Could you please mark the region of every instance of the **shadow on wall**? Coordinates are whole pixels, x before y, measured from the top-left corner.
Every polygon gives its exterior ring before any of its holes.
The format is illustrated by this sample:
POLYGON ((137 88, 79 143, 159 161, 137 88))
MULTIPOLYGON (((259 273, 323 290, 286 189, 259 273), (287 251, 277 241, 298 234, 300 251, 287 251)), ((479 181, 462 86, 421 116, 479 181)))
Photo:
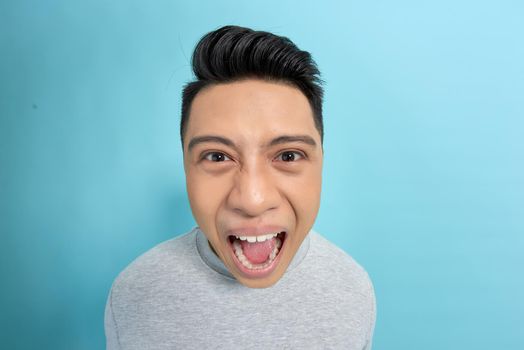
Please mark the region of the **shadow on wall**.
POLYGON ((161 226, 154 236, 157 240, 159 242, 167 236, 167 239, 189 232, 196 224, 192 215, 185 187, 181 188, 177 188, 176 191, 167 193, 165 201, 161 203, 162 207, 159 213, 158 222, 161 226))
POLYGON ((117 273, 139 256, 155 246, 165 241, 190 231, 195 225, 185 190, 181 185, 174 188, 162 188, 151 194, 153 197, 148 204, 142 206, 142 211, 143 215, 139 218, 142 222, 137 223, 133 217, 129 217, 133 223, 128 224, 128 229, 116 238, 111 241, 112 252, 108 252, 109 256, 116 253, 111 259, 111 265, 117 273))
POLYGON ((141 194, 129 193, 123 198, 101 197, 97 208, 87 207, 82 210, 64 210, 68 217, 57 215, 46 220, 30 220, 24 224, 19 220, 17 225, 6 226, 12 233, 2 250, 7 249, 9 265, 3 265, 2 300, 2 345, 6 348, 28 349, 36 347, 54 349, 95 349, 104 347, 103 319, 106 299, 112 282, 125 267, 140 255, 159 243, 189 231, 194 225, 185 190, 182 186, 172 187, 164 184, 156 191, 140 189, 141 194), (26 329, 30 331, 22 335, 17 330, 26 329), (97 215, 105 211, 109 215, 97 215))

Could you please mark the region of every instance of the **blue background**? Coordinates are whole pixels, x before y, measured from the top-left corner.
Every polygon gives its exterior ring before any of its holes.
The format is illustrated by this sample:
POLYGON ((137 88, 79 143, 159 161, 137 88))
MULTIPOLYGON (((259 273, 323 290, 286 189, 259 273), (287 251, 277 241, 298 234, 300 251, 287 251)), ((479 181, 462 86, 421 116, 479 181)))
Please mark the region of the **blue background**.
POLYGON ((195 43, 204 33, 226 24, 239 24, 286 35, 315 57, 325 79, 325 162, 322 206, 315 228, 364 264, 375 284, 378 306, 374 349, 524 349, 524 4, 519 1, 330 1, 318 2, 296 1, 63 1, 0 1, 0 231, 0 328, 2 349, 103 349, 103 310, 112 279, 136 256, 158 243, 190 229, 193 224, 186 196, 178 131, 181 86, 191 78, 189 59, 195 43))

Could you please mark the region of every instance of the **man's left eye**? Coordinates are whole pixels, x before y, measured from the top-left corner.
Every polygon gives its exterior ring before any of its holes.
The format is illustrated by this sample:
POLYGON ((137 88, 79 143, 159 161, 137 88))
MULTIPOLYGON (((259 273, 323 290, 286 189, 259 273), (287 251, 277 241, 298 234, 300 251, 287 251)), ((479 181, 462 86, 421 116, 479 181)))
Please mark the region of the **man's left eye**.
POLYGON ((298 160, 304 157, 300 152, 292 151, 284 151, 286 152, 282 152, 277 158, 278 160, 286 162, 293 162, 298 160))

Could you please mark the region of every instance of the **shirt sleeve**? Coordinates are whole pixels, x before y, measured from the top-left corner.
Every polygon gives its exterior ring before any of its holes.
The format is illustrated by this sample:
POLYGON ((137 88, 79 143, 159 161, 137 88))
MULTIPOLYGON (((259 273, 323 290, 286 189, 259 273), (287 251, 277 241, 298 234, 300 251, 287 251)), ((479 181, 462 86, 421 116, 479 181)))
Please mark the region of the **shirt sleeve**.
POLYGON ((106 304, 104 321, 106 341, 106 350, 119 350, 120 348, 118 336, 118 331, 112 308, 112 289, 108 297, 106 304))
POLYGON ((370 281, 371 308, 370 322, 366 346, 362 349, 365 350, 371 350, 372 348, 372 343, 374 332, 375 325, 376 321, 376 298, 373 286, 370 281))

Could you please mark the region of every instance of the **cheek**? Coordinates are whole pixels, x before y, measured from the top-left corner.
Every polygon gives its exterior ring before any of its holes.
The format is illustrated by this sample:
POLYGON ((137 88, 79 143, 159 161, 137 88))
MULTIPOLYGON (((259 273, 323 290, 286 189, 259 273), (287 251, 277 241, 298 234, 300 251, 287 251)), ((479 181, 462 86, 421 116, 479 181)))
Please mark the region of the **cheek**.
POLYGON ((211 224, 209 221, 215 218, 220 206, 227 194, 227 187, 225 181, 222 177, 216 177, 198 173, 199 172, 188 172, 186 175, 186 183, 188 196, 195 219, 199 225, 203 227, 211 224))
POLYGON ((312 171, 296 178, 288 179, 284 187, 286 190, 286 195, 289 199, 290 203, 297 215, 297 219, 300 225, 311 225, 314 221, 318 212, 320 203, 321 187, 321 173, 317 171, 312 171))

